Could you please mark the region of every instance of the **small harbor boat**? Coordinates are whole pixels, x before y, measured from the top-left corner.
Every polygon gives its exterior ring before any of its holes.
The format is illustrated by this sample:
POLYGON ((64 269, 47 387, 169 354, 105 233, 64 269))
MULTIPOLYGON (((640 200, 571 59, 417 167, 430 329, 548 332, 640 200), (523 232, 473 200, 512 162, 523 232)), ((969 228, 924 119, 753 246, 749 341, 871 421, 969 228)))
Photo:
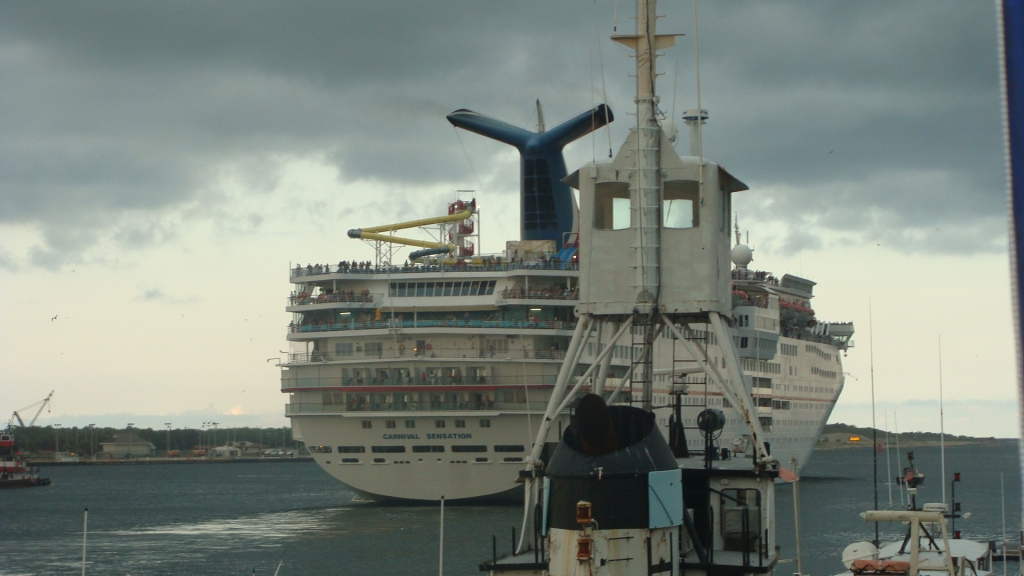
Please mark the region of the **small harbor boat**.
POLYGON ((47 486, 51 483, 49 479, 40 477, 38 468, 30 467, 22 456, 16 445, 13 431, 9 428, 0 434, 0 489, 47 486))
POLYGON ((950 576, 989 576, 992 572, 992 551, 989 546, 975 541, 957 538, 950 538, 946 526, 946 514, 941 510, 915 510, 895 511, 873 510, 862 514, 866 522, 899 522, 908 524, 906 537, 901 541, 878 547, 869 542, 860 542, 849 545, 843 552, 843 563, 848 569, 836 576, 868 576, 881 574, 910 576, 946 574, 950 576))

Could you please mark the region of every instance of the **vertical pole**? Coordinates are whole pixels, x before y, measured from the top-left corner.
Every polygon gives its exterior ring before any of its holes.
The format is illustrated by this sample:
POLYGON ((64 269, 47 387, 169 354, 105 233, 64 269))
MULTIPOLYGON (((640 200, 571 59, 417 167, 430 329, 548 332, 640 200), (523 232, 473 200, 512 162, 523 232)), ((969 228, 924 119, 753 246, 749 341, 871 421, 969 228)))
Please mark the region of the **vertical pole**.
POLYGON ((655 51, 657 17, 655 0, 637 1, 637 41, 636 45, 637 87, 636 99, 637 169, 634 189, 631 194, 631 204, 635 225, 635 259, 638 300, 637 313, 649 314, 656 309, 660 286, 659 264, 660 260, 660 201, 661 197, 660 178, 660 126, 656 117, 655 84, 656 78, 655 51))
POLYGON ((440 531, 439 554, 439 576, 443 576, 443 558, 444 536, 444 503, 445 499, 442 494, 440 502, 440 531))
POLYGON ((1003 556, 1004 576, 1006 576, 1008 560, 1007 554, 1006 523, 1004 480, 1002 471, 1000 473, 1001 497, 1002 521, 1002 532, 1003 556))
POLYGON ((886 428, 885 439, 886 460, 887 460, 886 474, 889 497, 889 509, 893 509, 892 478, 889 437, 889 432, 887 420, 887 409, 884 416, 884 424, 886 428))
MULTIPOLYGON (((897 461, 901 460, 901 455, 899 443, 898 420, 897 414, 894 409, 894 426, 896 438, 896 443, 897 461)), ((899 493, 900 493, 901 509, 905 509, 904 491, 902 479, 899 484, 900 488, 899 493)))
POLYGON ((84 512, 83 523, 82 553, 82 576, 85 576, 86 572, 86 554, 87 532, 87 528, 88 508, 85 508, 84 512))
MULTIPOLYGON (((877 433, 875 409, 875 395, 873 361, 873 329, 871 300, 869 297, 869 348, 870 370, 872 415, 872 443, 873 465, 873 477, 874 509, 878 510, 877 464, 877 433)), ((877 549, 880 543, 878 522, 876 521, 874 526, 875 530, 875 535, 873 543, 877 549)))
MULTIPOLYGON (((918 568, 920 541, 919 532, 919 521, 916 517, 911 519, 911 546, 910 565, 909 576, 918 576, 918 568)), ((945 523, 941 520, 942 529, 945 536, 945 523)), ((947 557, 951 558, 951 556, 947 554, 947 557)))
POLYGON ((940 410, 940 453, 942 496, 942 502, 946 503, 946 484, 945 463, 944 440, 944 418, 943 395, 942 370, 941 345, 941 335, 938 336, 938 358, 939 380, 940 410))
MULTIPOLYGON (((794 521, 796 549, 797 574, 802 574, 801 548, 800 527, 799 502, 799 494, 798 487, 799 477, 792 482, 793 490, 794 512, 794 521)), ((794 473, 798 468, 796 458, 790 458, 791 466, 794 473)))

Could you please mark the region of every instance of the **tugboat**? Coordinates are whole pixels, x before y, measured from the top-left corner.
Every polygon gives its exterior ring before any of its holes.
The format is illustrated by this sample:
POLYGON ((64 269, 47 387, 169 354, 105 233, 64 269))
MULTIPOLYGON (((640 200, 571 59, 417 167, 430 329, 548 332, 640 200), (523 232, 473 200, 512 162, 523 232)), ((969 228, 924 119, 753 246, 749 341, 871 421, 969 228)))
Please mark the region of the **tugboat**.
POLYGON ((675 35, 656 34, 656 0, 637 0, 637 33, 612 37, 636 53, 636 125, 612 162, 589 162, 564 180, 579 191, 580 298, 576 310, 578 320, 531 452, 519 477, 526 490, 521 538, 510 555, 498 558, 495 545, 491 560, 479 566, 484 573, 505 576, 633 575, 748 576, 773 573, 780 557, 775 538, 775 481, 780 474, 752 395, 753 381, 738 350, 744 344, 729 329, 740 320, 733 317, 730 254, 731 195, 748 187, 701 153, 699 123, 694 122, 696 153, 680 157, 674 150, 668 129, 662 129, 654 86, 658 52, 674 44, 675 35), (609 379, 607 357, 623 347, 631 362, 624 375, 609 379), (565 409, 572 409, 571 420, 554 449, 545 441, 565 409), (689 387, 685 376, 700 373, 721 392, 720 397, 689 387), (686 356, 663 357, 653 351, 661 341, 679 346, 686 356), (593 345, 595 357, 589 368, 577 372, 575 359, 593 345), (729 425, 744 428, 744 434, 725 444, 722 431, 729 425), (699 411, 694 419, 683 418, 683 405, 699 411), (671 381, 671 389, 663 394, 654 383, 671 381), (655 408, 669 412, 663 424, 655 408), (667 441, 659 425, 667 427, 667 441))
POLYGON ((45 486, 52 484, 49 478, 40 478, 38 468, 30 468, 22 457, 16 445, 12 430, 10 428, 0 434, 0 489, 45 486))

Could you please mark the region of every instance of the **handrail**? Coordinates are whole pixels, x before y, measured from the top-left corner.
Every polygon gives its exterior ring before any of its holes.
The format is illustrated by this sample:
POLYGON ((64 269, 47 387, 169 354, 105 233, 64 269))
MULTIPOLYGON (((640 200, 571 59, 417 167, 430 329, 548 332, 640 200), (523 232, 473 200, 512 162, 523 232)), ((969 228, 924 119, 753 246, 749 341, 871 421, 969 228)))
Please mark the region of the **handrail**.
MULTIPOLYGON (((494 351, 487 349, 476 350, 463 348, 432 347, 430 350, 418 351, 411 349, 401 352, 399 356, 383 356, 382 360, 408 360, 412 359, 435 360, 470 360, 475 359, 512 360, 534 359, 539 360, 560 360, 564 358, 566 352, 559 350, 512 350, 494 351)), ((286 364, 317 364, 329 362, 340 362, 355 363, 367 360, 378 360, 376 354, 366 356, 362 353, 355 353, 344 355, 333 353, 313 352, 311 353, 289 353, 286 364)))
POLYGON ((508 300, 530 299, 535 300, 551 299, 554 300, 579 300, 578 289, 560 289, 556 290, 546 289, 532 289, 528 290, 519 288, 513 289, 506 289, 501 292, 501 298, 508 300))
POLYGON ((316 296, 309 296, 304 293, 294 294, 288 297, 288 306, 308 305, 330 303, 373 303, 378 301, 383 298, 383 293, 371 293, 367 292, 359 293, 350 292, 322 293, 316 296))
POLYGON ((458 402, 436 401, 411 401, 366 401, 361 404, 353 404, 291 403, 285 405, 287 415, 306 413, 340 412, 403 411, 407 412, 444 410, 449 411, 480 411, 485 410, 492 411, 542 411, 547 404, 543 402, 533 402, 475 401, 458 402))
POLYGON ((497 272, 519 270, 527 270, 578 271, 579 267, 578 263, 556 261, 550 262, 506 262, 499 259, 493 263, 485 264, 475 264, 469 263, 445 265, 423 265, 417 266, 405 265, 401 266, 391 265, 367 265, 355 267, 351 266, 331 269, 329 265, 316 267, 311 265, 306 267, 299 266, 289 269, 289 278, 295 278, 326 275, 397 274, 414 274, 448 272, 497 272))
POLYGON ((432 320, 389 320, 362 322, 303 324, 290 324, 288 328, 290 333, 324 332, 379 329, 424 328, 465 328, 482 329, 486 328, 501 329, 524 329, 571 330, 575 328, 576 323, 572 322, 541 320, 533 321, 494 321, 432 320))
MULTIPOLYGON (((310 388, 355 388, 378 387, 424 387, 424 391, 429 391, 431 387, 446 386, 463 386, 467 387, 486 386, 505 386, 517 389, 521 392, 524 385, 523 376, 447 376, 434 373, 428 376, 422 371, 419 375, 395 377, 380 377, 369 375, 360 376, 304 377, 281 379, 281 389, 310 388)), ((531 386, 553 386, 556 374, 546 375, 532 376, 525 384, 531 386)))

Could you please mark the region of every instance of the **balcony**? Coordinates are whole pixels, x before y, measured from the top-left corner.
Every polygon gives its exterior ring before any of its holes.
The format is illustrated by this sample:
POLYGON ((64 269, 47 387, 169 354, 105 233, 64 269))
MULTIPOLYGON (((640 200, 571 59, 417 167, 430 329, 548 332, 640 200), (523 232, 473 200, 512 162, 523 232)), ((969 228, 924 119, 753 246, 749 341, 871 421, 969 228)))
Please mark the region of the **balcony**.
POLYGON ((360 322, 355 321, 341 323, 289 324, 289 334, 345 331, 431 328, 493 329, 504 330, 556 330, 571 331, 575 329, 576 322, 545 320, 528 321, 524 320, 513 321, 459 320, 410 320, 389 319, 380 321, 360 322))
MULTIPOLYGON (((373 387, 466 386, 507 386, 514 387, 546 385, 553 386, 557 378, 556 374, 525 378, 520 376, 446 376, 426 373, 422 373, 418 376, 394 377, 351 376, 282 379, 282 390, 317 388, 373 387)), ((430 392, 428 387, 424 392, 430 392)))
POLYGON ((578 289, 571 290, 562 288, 557 289, 553 288, 547 288, 545 289, 506 289, 501 292, 501 299, 506 300, 547 300, 578 301, 579 297, 578 289))
POLYGON ((434 273, 451 272, 500 272, 520 270, 561 271, 578 271, 579 267, 578 263, 564 263, 560 261, 550 262, 505 262, 495 261, 490 263, 482 264, 405 266, 382 265, 384 266, 367 265, 338 267, 329 265, 310 266, 304 267, 298 266, 289 270, 289 276, 293 281, 298 278, 331 275, 364 275, 383 274, 388 275, 434 273))
POLYGON ((334 413, 398 412, 435 411, 494 411, 517 412, 530 411, 543 412, 547 405, 547 401, 515 402, 493 401, 445 402, 441 401, 411 402, 402 401, 400 402, 369 402, 350 404, 294 403, 286 404, 286 416, 309 414, 334 413))
POLYGON ((363 353, 342 354, 317 352, 288 354, 287 364, 315 364, 331 362, 344 362, 348 363, 383 360, 409 360, 428 359, 433 360, 460 359, 492 359, 496 361, 509 360, 517 361, 526 360, 563 360, 566 352, 559 350, 495 350, 485 349, 479 350, 454 347, 432 347, 421 352, 413 349, 399 350, 399 356, 387 355, 393 354, 394 350, 386 350, 381 356, 373 352, 368 356, 363 353))
POLYGON ((297 295, 292 295, 287 298, 288 306, 296 306, 320 304, 343 303, 366 304, 372 304, 376 302, 380 302, 383 298, 383 293, 370 293, 366 291, 359 293, 350 292, 338 292, 329 294, 323 293, 316 296, 308 296, 304 292, 297 295))

